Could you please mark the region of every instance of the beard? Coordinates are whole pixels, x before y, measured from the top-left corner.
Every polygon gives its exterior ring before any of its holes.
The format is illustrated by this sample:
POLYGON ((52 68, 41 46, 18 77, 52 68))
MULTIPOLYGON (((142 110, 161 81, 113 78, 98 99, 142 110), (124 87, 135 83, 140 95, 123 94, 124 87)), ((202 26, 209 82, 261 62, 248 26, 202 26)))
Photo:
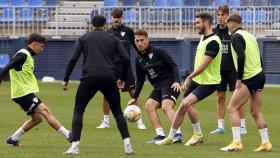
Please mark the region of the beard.
POLYGON ((201 28, 198 33, 200 34, 198 35, 201 35, 205 33, 205 26, 201 27, 201 28))

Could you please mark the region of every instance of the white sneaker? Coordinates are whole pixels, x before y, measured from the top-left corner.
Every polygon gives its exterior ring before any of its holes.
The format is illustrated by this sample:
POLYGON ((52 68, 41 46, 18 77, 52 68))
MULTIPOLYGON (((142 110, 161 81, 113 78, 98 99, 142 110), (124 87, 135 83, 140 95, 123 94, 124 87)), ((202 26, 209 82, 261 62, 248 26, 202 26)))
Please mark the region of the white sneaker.
POLYGON ((147 129, 145 125, 143 124, 145 123, 137 123, 137 128, 140 129, 147 129))
POLYGON ((64 155, 79 155, 80 153, 79 146, 78 145, 76 146, 73 147, 72 145, 65 153, 64 151, 64 155))
POLYGON ((134 150, 132 148, 131 144, 125 144, 124 146, 125 152, 127 155, 131 155, 134 154, 134 150))
POLYGON ((99 129, 110 128, 110 126, 108 122, 105 122, 104 119, 100 125, 95 128, 99 129))

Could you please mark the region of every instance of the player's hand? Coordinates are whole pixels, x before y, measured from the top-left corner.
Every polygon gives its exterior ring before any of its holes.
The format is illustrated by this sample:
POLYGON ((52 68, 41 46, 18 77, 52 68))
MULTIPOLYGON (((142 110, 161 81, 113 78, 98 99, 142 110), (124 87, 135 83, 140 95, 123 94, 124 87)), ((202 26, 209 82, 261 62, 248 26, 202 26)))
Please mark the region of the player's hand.
POLYGON ((120 89, 124 88, 125 82, 119 79, 118 81, 117 79, 117 87, 120 89))
POLYGON ((191 82, 191 79, 190 78, 186 78, 186 79, 181 87, 181 92, 183 92, 187 90, 188 89, 191 82))
POLYGON ((181 87, 180 83, 178 82, 174 82, 171 87, 173 90, 173 91, 178 92, 180 91, 181 87))
POLYGON ((237 90, 241 88, 242 84, 241 80, 237 80, 236 82, 235 89, 237 89, 237 90))
POLYGON ((129 100, 127 105, 131 105, 135 103, 137 100, 133 98, 129 100))
POLYGON ((66 91, 68 90, 68 82, 64 81, 62 81, 63 90, 66 91))

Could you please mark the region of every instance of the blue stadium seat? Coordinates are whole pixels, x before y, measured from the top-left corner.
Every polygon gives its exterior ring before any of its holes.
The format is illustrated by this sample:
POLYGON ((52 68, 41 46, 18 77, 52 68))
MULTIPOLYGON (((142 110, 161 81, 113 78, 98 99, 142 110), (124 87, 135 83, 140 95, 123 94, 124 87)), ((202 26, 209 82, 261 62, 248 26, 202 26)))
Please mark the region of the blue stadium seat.
POLYGON ((10 0, 10 6, 24 6, 25 4, 25 0, 10 0))
POLYGON ((271 0, 269 5, 272 6, 280 5, 280 0, 271 0))
POLYGON ((23 21, 27 22, 28 21, 32 21, 34 17, 33 14, 33 9, 31 8, 20 8, 19 11, 19 15, 17 20, 19 21, 23 21))
POLYGON ((255 6, 268 6, 269 2, 268 0, 255 0, 255 6))
POLYGON ((0 17, 0 22, 12 22, 14 19, 15 13, 14 15, 14 10, 11 8, 3 8, 3 12, 1 16, 0 17))
POLYGON ((135 6, 137 1, 135 0, 123 0, 123 6, 135 6))
POLYGON ((254 6, 255 4, 254 5, 255 1, 256 0, 242 0, 241 2, 241 6, 254 6))
POLYGON ((41 0, 28 0, 28 6, 37 7, 42 7, 43 5, 43 1, 41 0))
POLYGON ((158 6, 156 7, 164 6, 168 6, 168 0, 155 0, 154 3, 153 7, 154 6, 158 6))
POLYGON ((267 22, 267 14, 266 10, 262 9, 261 10, 257 10, 256 13, 256 23, 263 23, 267 22))
POLYGON ((227 5, 227 0, 214 0, 213 4, 214 2, 214 6, 217 6, 215 7, 223 5, 227 5))
POLYGON ((240 0, 232 0, 228 1, 228 6, 231 7, 235 7, 240 6, 241 2, 240 0))
POLYGON ((170 0, 169 2, 169 6, 174 7, 181 7, 183 3, 183 1, 181 0, 170 0))
POLYGON ((123 15, 123 19, 124 23, 138 23, 137 19, 137 15, 135 10, 133 9, 129 10, 124 11, 123 15))
POLYGON ((212 7, 213 5, 213 0, 199 0, 199 6, 212 7))
POLYGON ((197 0, 183 0, 183 6, 197 6, 198 3, 197 0))
POLYGON ((118 6, 118 0, 104 0, 104 6, 118 6))
POLYGON ((242 23, 245 24, 252 23, 253 21, 253 11, 249 9, 248 9, 241 11, 241 13, 240 14, 242 18, 242 23))
POLYGON ((60 0, 46 0, 45 3, 46 6, 59 6, 60 2, 60 0))
POLYGON ((9 1, 7 0, 0 0, 0 6, 3 7, 8 7, 9 3, 9 1))
POLYGON ((9 54, 0 54, 0 69, 4 68, 9 62, 10 60, 9 54))

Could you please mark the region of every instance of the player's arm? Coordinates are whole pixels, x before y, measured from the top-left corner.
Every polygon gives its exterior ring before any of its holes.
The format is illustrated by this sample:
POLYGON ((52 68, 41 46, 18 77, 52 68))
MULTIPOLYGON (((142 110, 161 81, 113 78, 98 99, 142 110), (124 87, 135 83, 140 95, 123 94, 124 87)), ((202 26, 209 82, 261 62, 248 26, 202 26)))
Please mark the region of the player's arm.
POLYGON ((66 90, 67 90, 68 82, 71 74, 80 56, 82 52, 82 42, 81 38, 78 38, 75 45, 74 49, 73 54, 67 66, 66 71, 63 82, 62 81, 63 89, 66 90))
POLYGON ((8 74, 9 70, 14 68, 16 71, 20 71, 22 70, 22 66, 26 60, 27 59, 27 55, 23 53, 17 53, 15 57, 13 57, 7 65, 1 70, 0 75, 0 83, 1 83, 5 76, 8 74))
POLYGON ((173 83, 171 87, 174 91, 179 91, 181 87, 180 85, 179 76, 179 71, 177 65, 172 58, 165 50, 161 50, 159 54, 160 59, 162 60, 164 64, 168 66, 171 70, 173 79, 173 83))
POLYGON ((145 70, 142 69, 138 60, 137 61, 137 57, 135 61, 136 69, 136 80, 135 91, 133 95, 131 100, 128 101, 128 105, 132 104, 137 101, 138 98, 143 87, 143 85, 145 81, 145 77, 146 75, 145 70))
POLYGON ((246 44, 244 39, 240 34, 236 33, 232 35, 231 39, 233 48, 235 51, 237 55, 237 76, 236 89, 239 89, 241 86, 241 81, 243 77, 244 70, 245 58, 245 52, 246 44))
POLYGON ((122 74, 120 80, 122 81, 126 81, 127 79, 127 75, 129 68, 130 67, 126 66, 130 64, 130 59, 126 50, 122 44, 121 44, 120 40, 116 39, 117 43, 116 47, 117 53, 121 60, 122 64, 122 74))
POLYGON ((208 66, 211 62, 216 56, 218 53, 220 48, 218 42, 213 40, 214 41, 209 42, 206 48, 205 56, 204 56, 202 64, 198 66, 198 68, 191 73, 186 79, 182 87, 182 90, 185 91, 188 87, 192 79, 204 71, 208 66))
POLYGON ((234 34, 233 34, 231 38, 232 42, 232 44, 233 48, 237 55, 237 60, 238 64, 237 69, 238 76, 238 80, 242 80, 243 75, 244 71, 245 58, 245 54, 244 51, 245 53, 246 44, 244 39, 240 34, 236 33, 234 34))

